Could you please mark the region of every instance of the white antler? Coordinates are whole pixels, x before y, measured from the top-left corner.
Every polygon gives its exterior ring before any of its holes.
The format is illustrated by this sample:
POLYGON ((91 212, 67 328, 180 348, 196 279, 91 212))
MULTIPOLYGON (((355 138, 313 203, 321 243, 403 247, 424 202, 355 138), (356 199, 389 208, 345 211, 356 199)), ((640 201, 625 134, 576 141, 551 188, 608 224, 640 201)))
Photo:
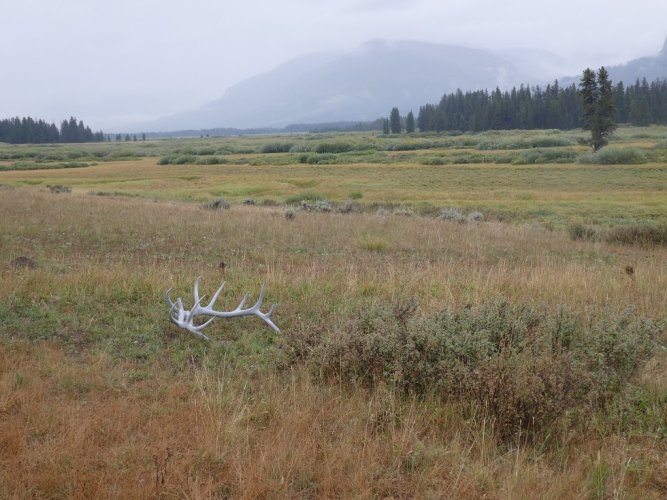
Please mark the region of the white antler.
POLYGON ((196 280, 194 286, 194 305, 190 310, 186 310, 181 299, 177 297, 176 301, 172 301, 170 295, 171 289, 167 290, 166 295, 166 299, 167 303, 170 307, 169 315, 172 322, 178 326, 187 330, 199 337, 209 341, 209 338, 201 332, 207 326, 217 317, 225 318, 252 315, 260 317, 264 322, 276 332, 280 333, 279 329, 273 322, 270 317, 274 309, 275 303, 265 314, 260 310, 266 293, 266 286, 262 285, 259 297, 255 304, 251 307, 244 309, 245 304, 249 296, 247 292, 237 307, 231 311, 217 311, 213 307, 225 285, 224 281, 216 291, 210 301, 206 306, 202 307, 201 303, 204 297, 199 297, 199 284, 202 278, 200 275, 196 280), (210 316, 210 319, 199 325, 195 324, 195 318, 199 316, 210 316))

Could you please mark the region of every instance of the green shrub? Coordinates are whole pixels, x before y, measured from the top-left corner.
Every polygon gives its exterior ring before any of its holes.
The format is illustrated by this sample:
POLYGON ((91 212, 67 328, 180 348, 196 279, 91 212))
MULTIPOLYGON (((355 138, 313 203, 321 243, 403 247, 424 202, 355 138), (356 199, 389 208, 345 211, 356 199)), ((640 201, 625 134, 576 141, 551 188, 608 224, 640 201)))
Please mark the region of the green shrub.
POLYGON ((216 154, 216 150, 214 148, 210 147, 206 147, 196 150, 196 154, 198 155, 205 156, 212 155, 216 154))
POLYGON ((608 147, 602 149, 595 153, 590 153, 578 156, 578 161, 581 163, 594 164, 638 164, 645 163, 647 160, 646 155, 641 150, 634 148, 612 148, 608 147))
POLYGON ((425 165, 443 165, 447 164, 447 162, 445 158, 441 157, 425 157, 420 159, 420 164, 425 165))
POLYGON ((636 317, 630 310, 620 315, 604 311, 583 319, 564 309, 552 310, 545 306, 515 306, 502 299, 484 304, 417 317, 414 301, 399 302, 392 307, 378 306, 362 309, 349 321, 303 339, 289 334, 286 338, 294 357, 309 358, 316 375, 345 382, 369 384, 388 383, 408 392, 433 395, 471 405, 492 419, 500 437, 509 438, 519 433, 531 435, 558 421, 565 423, 583 422, 591 412, 605 407, 619 398, 632 377, 653 353, 662 324, 636 317))
POLYGON ((279 142, 275 143, 269 143, 262 146, 260 152, 263 153, 285 153, 290 152, 294 144, 290 143, 284 143, 279 142))
POLYGON ((224 157, 216 156, 207 156, 205 157, 196 159, 196 164, 199 165, 214 165, 223 164, 227 163, 227 161, 224 157))
POLYGON ((612 243, 649 245, 667 246, 667 224, 637 224, 617 226, 608 231, 605 236, 606 241, 612 243))
POLYGON ((226 200, 222 199, 216 199, 218 200, 213 200, 202 205, 203 208, 213 210, 220 210, 229 209, 230 205, 226 200))
POLYGON ((554 163, 569 163, 578 158, 576 152, 567 150, 545 150, 538 149, 532 150, 522 151, 519 155, 510 162, 515 165, 554 163))
POLYGON ((332 206, 327 200, 321 199, 316 201, 308 200, 303 200, 301 203, 301 209, 305 211, 323 213, 328 213, 332 211, 332 206))
POLYGON ((533 148, 543 148, 560 147, 571 146, 573 142, 563 137, 551 136, 539 136, 521 142, 528 147, 533 148))
POLYGON ((315 165, 318 164, 333 164, 338 163, 338 158, 336 154, 324 153, 323 154, 315 153, 307 154, 305 153, 298 156, 298 160, 300 163, 311 164, 315 165))
POLYGON ((71 193, 72 189, 70 186, 60 185, 47 185, 47 187, 51 193, 71 193))
POLYGON ((442 219, 447 220, 459 221, 465 218, 462 213, 458 208, 454 207, 449 207, 442 209, 440 216, 442 219))
POLYGON ((337 213, 341 213, 346 214, 360 212, 360 208, 359 204, 352 200, 347 201, 338 205, 335 210, 337 213))
POLYGON ((317 153, 330 153, 334 154, 347 152, 353 150, 353 145, 349 143, 343 142, 328 142, 318 144, 314 151, 317 153))
POLYGON ((482 213, 478 211, 474 211, 469 213, 466 217, 467 221, 474 222, 481 222, 485 219, 482 213))
POLYGON ((285 200, 287 204, 296 205, 300 204, 305 201, 315 201, 324 200, 323 196, 318 193, 307 191, 289 197, 285 200))
POLYGON ((169 156, 161 157, 158 161, 158 165, 170 165, 193 164, 197 164, 197 157, 193 155, 167 155, 169 156))
POLYGON ((590 226, 579 223, 572 223, 568 228, 568 234, 572 240, 595 241, 599 241, 602 237, 600 229, 594 226, 590 226))

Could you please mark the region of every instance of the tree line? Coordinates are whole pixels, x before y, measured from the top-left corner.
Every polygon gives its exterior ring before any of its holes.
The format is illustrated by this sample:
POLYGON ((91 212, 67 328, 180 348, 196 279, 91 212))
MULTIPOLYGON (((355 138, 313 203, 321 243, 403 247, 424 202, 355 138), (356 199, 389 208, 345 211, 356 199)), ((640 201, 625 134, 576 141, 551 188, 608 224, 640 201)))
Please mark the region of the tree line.
MULTIPOLYGON (((545 88, 520 85, 504 92, 497 88, 493 91, 481 90, 464 92, 460 90, 443 96, 438 104, 427 104, 420 107, 416 123, 419 130, 423 132, 452 130, 465 131, 481 131, 495 129, 571 129, 583 127, 584 103, 582 94, 575 84, 563 87, 556 81, 545 88)), ((627 86, 620 82, 610 87, 616 122, 642 126, 653 124, 667 124, 667 80, 657 80, 649 84, 645 78, 627 86)), ((385 132, 400 133, 404 128, 400 118, 390 116, 385 122, 385 132)), ((398 110, 394 108, 391 115, 398 115, 398 110)))
POLYGON ((60 143, 102 142, 107 139, 102 131, 94 132, 81 121, 72 116, 69 120, 63 120, 59 128, 53 123, 48 123, 40 119, 35 121, 32 117, 14 118, 0 120, 0 142, 16 144, 35 143, 60 143))

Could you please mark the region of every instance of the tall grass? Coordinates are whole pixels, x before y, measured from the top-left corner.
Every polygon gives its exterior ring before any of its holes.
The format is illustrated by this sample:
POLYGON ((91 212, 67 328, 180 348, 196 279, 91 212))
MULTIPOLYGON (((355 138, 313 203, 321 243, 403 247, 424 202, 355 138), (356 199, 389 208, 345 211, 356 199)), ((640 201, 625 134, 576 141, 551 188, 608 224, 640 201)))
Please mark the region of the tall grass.
MULTIPOLYGON (((664 332, 647 364, 637 317, 663 320, 667 305, 667 248, 570 240, 566 232, 550 231, 538 225, 468 224, 433 218, 307 212, 287 221, 283 208, 237 205, 223 211, 204 210, 198 203, 87 195, 81 179, 69 196, 53 194, 38 187, 3 189, 0 201, 0 416, 0 497, 8 497, 350 497, 436 497, 447 491, 460 498, 625 496, 657 499, 664 493, 665 376, 664 332), (492 399, 483 374, 506 374, 505 390, 520 391, 511 378, 550 380, 541 355, 524 365, 525 350, 540 347, 554 329, 522 320, 525 307, 552 326, 561 307, 592 343, 590 353, 609 353, 609 360, 588 357, 583 346, 572 359, 588 368, 572 372, 608 381, 602 388, 620 396, 607 398, 603 412, 587 398, 587 427, 560 427, 535 409, 540 425, 528 440, 525 428, 484 409, 484 401, 538 401, 544 392, 513 393, 515 398, 492 399), (438 339, 489 339, 494 329, 475 326, 459 338, 452 331, 501 299, 516 307, 503 324, 523 342, 517 358, 494 356, 470 368, 469 377, 479 383, 480 398, 453 397, 400 382, 395 364, 367 364, 376 376, 370 384, 326 354, 364 340, 367 351, 378 341, 405 340, 416 348, 395 353, 438 353, 438 339), (262 282, 267 283, 267 303, 279 303, 273 317, 284 333, 276 336, 255 317, 215 322, 207 332, 212 340, 208 345, 169 324, 163 294, 168 287, 191 304, 192 283, 203 274, 202 293, 213 291, 224 278, 228 284, 218 304, 233 309, 246 290, 255 298, 262 282), (624 328, 618 319, 629 306, 635 311, 624 328), (379 318, 368 331, 363 325, 379 310, 379 318), (608 311, 608 328, 598 315, 599 310, 608 311)), ((104 170, 115 181, 104 186, 141 185, 148 170, 160 170, 161 181, 189 185, 200 181, 177 178, 200 172, 158 169, 149 160, 104 170)), ((426 369, 422 357, 403 364, 404 381, 426 369)), ((79 169, 90 184, 100 173, 79 169)), ((580 411, 578 406, 554 405, 555 410, 580 411)), ((294 191, 323 188, 301 183, 294 191)), ((24 179, 50 183, 35 174, 24 179)))

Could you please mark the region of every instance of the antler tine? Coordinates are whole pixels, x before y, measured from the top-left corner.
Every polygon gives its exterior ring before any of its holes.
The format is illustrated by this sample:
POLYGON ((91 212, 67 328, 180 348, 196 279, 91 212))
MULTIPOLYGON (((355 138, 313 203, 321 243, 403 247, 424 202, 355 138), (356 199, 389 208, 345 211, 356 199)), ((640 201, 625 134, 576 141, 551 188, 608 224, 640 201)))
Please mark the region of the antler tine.
POLYGON ((241 311, 245 305, 246 302, 249 297, 249 293, 246 292, 243 296, 239 304, 235 309, 234 311, 241 311))
POLYGON ((199 285, 201 281, 202 277, 201 275, 196 278, 194 285, 194 299, 195 303, 199 303, 200 302, 199 291, 199 285))
POLYGON ((217 317, 230 317, 254 315, 260 318, 276 332, 280 334, 280 329, 274 324, 270 317, 274 310, 275 304, 264 314, 261 309, 266 293, 266 285, 262 284, 258 299, 252 307, 244 308, 250 295, 246 292, 237 307, 231 311, 218 311, 214 309, 214 305, 225 286, 225 282, 218 288, 207 305, 202 307, 201 304, 205 296, 200 296, 199 291, 202 276, 198 276, 195 281, 193 291, 195 302, 191 309, 186 310, 180 297, 173 302, 170 295, 171 288, 166 293, 166 302, 170 306, 169 315, 171 321, 178 326, 187 330, 201 338, 209 340, 201 331, 217 317), (211 317, 199 326, 194 323, 195 318, 203 315, 211 317))
POLYGON ((170 294, 171 288, 169 288, 166 292, 166 299, 167 305, 169 305, 172 310, 175 304, 172 300, 171 301, 170 294))
POLYGON ((276 326, 270 318, 270 316, 275 308, 275 304, 273 304, 267 313, 262 313, 260 312, 256 315, 259 317, 271 328, 277 333, 281 333, 280 329, 276 326))
POLYGON ((208 305, 207 304, 206 308, 210 308, 214 305, 223 289, 225 288, 226 282, 222 282, 222 283, 218 289, 217 289, 208 305))

